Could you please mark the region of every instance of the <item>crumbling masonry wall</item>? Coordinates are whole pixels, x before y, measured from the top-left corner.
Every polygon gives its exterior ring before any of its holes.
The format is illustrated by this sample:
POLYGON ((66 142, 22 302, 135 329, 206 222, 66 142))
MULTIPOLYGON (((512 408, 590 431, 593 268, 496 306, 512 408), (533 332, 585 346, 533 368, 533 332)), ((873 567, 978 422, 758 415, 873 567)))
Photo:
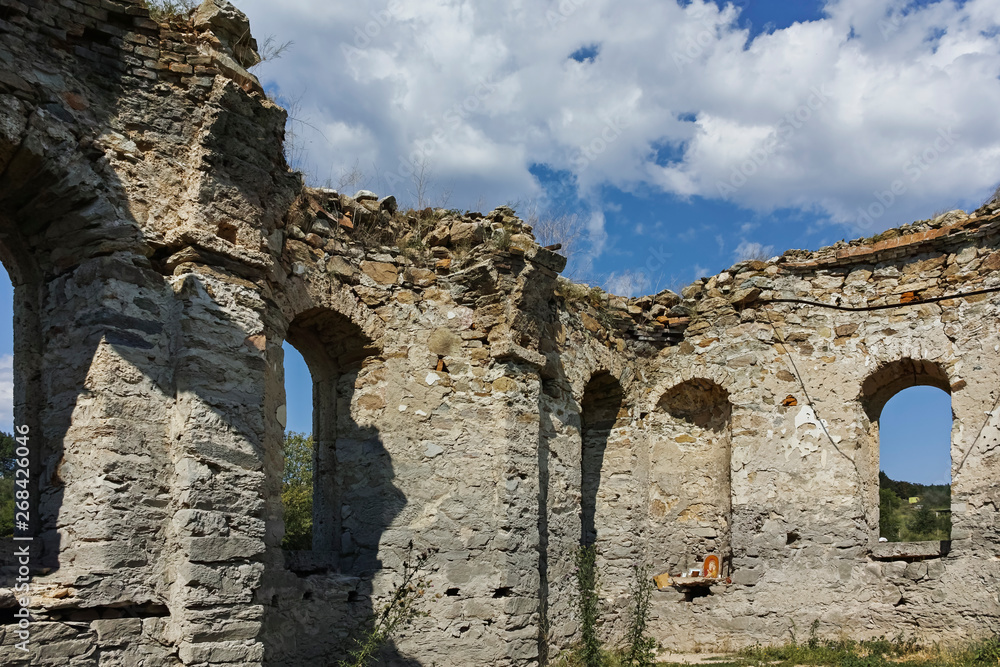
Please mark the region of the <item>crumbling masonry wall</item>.
POLYGON ((285 113, 268 100, 248 68, 258 61, 245 17, 223 1, 209 0, 191 16, 158 24, 133 0, 0 1, 0 257, 15 283, 16 421, 32 429, 32 636, 28 655, 15 650, 12 544, 2 544, 0 662, 38 665, 327 665, 342 656, 352 633, 398 580, 410 547, 433 550, 423 616, 383 653, 385 665, 541 665, 579 638, 574 606, 573 553, 582 542, 597 545, 608 640, 620 635, 633 561, 652 562, 655 572, 687 570, 715 552, 728 579, 703 596, 655 592, 652 631, 669 649, 722 648, 782 640, 818 620, 820 635, 875 636, 905 628, 925 641, 977 636, 998 631, 998 402, 1000 398, 1000 210, 955 213, 812 253, 792 251, 772 262, 746 262, 676 293, 627 300, 560 279, 566 259, 540 246, 510 208, 466 215, 440 210, 400 212, 393 198, 305 188, 281 157, 285 113), (878 545, 878 415, 892 394, 915 383, 941 387, 952 396, 953 540, 948 544, 878 545), (313 375, 317 487, 313 549, 282 552, 281 447, 286 412, 282 348, 286 340, 303 353, 313 375))

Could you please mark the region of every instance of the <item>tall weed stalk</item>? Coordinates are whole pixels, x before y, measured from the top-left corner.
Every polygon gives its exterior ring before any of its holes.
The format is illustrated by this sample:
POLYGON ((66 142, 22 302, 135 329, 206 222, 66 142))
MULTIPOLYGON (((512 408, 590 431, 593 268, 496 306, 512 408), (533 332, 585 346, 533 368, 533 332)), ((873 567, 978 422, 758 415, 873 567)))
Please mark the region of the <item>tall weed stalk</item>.
POLYGON ((632 564, 633 576, 630 588, 629 615, 621 661, 622 667, 651 667, 656 664, 655 650, 657 641, 647 634, 653 585, 649 564, 635 562, 632 564))
POLYGON ((597 623, 599 616, 598 577, 596 562, 596 547, 592 545, 579 547, 575 555, 578 602, 582 640, 579 653, 585 667, 601 667, 602 661, 601 643, 597 635, 597 623))

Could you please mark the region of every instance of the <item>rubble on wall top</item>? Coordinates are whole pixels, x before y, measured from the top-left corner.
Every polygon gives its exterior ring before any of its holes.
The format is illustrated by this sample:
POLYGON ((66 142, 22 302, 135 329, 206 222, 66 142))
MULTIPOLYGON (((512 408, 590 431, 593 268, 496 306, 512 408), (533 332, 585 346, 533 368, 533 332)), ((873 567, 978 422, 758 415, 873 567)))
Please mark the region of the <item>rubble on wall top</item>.
POLYGON ((881 253, 898 249, 897 253, 901 256, 912 252, 912 247, 963 233, 973 233, 994 222, 1000 217, 1000 201, 994 199, 971 214, 958 210, 952 210, 930 219, 921 220, 884 231, 872 237, 855 239, 850 241, 840 241, 812 252, 803 250, 788 250, 776 262, 784 268, 791 269, 850 264, 865 260, 875 260, 881 253))
POLYGON ((501 206, 486 214, 454 209, 432 208, 401 210, 395 196, 380 197, 371 191, 362 190, 350 196, 329 188, 304 188, 297 202, 293 204, 286 218, 286 232, 289 238, 302 241, 329 254, 386 254, 403 255, 406 264, 434 269, 440 273, 447 274, 480 260, 485 255, 520 256, 543 267, 554 275, 564 270, 566 259, 553 250, 541 247, 536 240, 531 227, 518 217, 510 207, 501 206))

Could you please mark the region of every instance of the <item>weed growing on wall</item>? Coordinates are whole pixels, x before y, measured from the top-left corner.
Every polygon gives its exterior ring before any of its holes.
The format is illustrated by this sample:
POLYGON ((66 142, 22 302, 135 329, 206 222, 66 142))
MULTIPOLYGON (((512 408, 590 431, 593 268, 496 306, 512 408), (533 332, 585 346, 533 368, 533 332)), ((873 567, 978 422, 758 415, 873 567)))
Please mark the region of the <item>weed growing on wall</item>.
POLYGON ((575 555, 575 559, 578 599, 578 609, 582 637, 579 655, 585 667, 600 667, 602 663, 601 643, 597 635, 597 623, 599 616, 598 576, 596 564, 596 548, 593 544, 579 547, 575 555))
POLYGON ((635 561, 632 565, 633 577, 630 587, 629 614, 621 663, 623 667, 650 667, 656 664, 655 654, 656 642, 647 632, 652 594, 654 588, 649 565, 635 561))
POLYGON ((389 642, 397 631, 405 627, 416 618, 428 615, 417 607, 431 583, 425 576, 427 562, 431 555, 430 550, 414 555, 414 547, 412 541, 408 545, 407 556, 403 563, 403 579, 392 591, 389 598, 362 628, 362 633, 355 641, 355 647, 349 653, 347 658, 338 663, 338 667, 364 667, 375 664, 380 650, 389 642))
POLYGON ((149 12, 151 20, 162 21, 187 15, 190 11, 196 7, 199 3, 194 0, 146 0, 144 3, 149 12))

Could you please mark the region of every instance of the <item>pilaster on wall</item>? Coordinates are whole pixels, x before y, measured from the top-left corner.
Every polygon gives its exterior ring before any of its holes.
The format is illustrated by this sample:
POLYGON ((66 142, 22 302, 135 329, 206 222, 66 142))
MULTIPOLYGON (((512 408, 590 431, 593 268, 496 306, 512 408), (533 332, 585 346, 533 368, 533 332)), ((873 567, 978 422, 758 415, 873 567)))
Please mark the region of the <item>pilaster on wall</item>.
POLYGON ((538 658, 544 629, 542 624, 545 611, 539 607, 542 596, 539 563, 540 538, 538 521, 540 484, 538 470, 540 377, 539 366, 521 361, 509 361, 497 367, 504 372, 500 379, 507 388, 502 399, 505 403, 499 411, 498 434, 505 447, 497 458, 495 511, 498 518, 495 548, 500 550, 498 591, 496 603, 500 630, 506 639, 503 649, 504 660, 497 664, 514 665, 526 664, 538 658))
POLYGON ((169 567, 171 623, 169 631, 184 664, 233 662, 258 665, 263 657, 263 645, 258 641, 263 611, 253 598, 263 570, 264 536, 263 471, 265 355, 255 342, 262 337, 264 304, 255 290, 235 282, 227 282, 216 269, 208 275, 196 271, 173 276, 179 334, 174 352, 177 401, 169 430, 173 444, 173 519, 171 526, 178 550, 169 567))

